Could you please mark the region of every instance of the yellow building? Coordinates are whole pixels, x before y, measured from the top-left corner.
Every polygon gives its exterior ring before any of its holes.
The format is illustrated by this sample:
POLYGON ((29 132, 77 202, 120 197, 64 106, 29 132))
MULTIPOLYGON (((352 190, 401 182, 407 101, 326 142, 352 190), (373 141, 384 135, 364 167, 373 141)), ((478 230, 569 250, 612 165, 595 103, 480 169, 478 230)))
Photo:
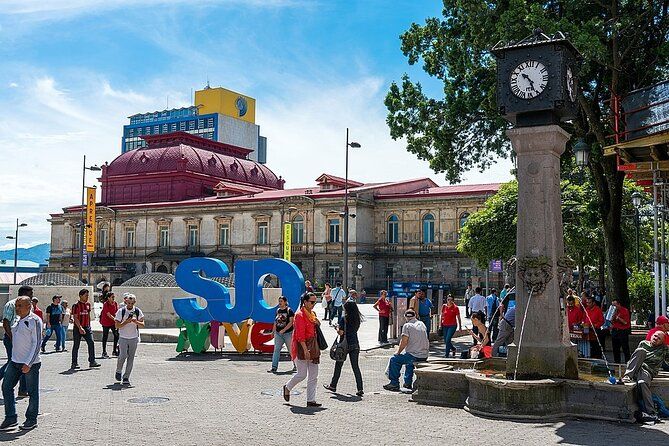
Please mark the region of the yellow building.
POLYGON ((195 91, 195 106, 198 107, 198 113, 201 115, 214 113, 218 113, 255 124, 255 114, 256 100, 248 96, 221 87, 207 88, 195 91))

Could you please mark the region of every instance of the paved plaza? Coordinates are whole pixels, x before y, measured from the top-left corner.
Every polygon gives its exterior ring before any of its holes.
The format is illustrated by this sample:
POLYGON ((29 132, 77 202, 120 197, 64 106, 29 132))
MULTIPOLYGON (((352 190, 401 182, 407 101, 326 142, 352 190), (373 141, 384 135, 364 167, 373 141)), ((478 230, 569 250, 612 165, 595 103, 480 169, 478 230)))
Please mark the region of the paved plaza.
MULTIPOLYGON (((669 423, 652 427, 577 420, 550 423, 528 423, 492 420, 475 417, 463 410, 418 405, 409 401, 409 395, 383 391, 382 386, 386 381, 384 371, 391 349, 377 349, 361 354, 361 363, 366 393, 362 399, 354 396, 355 385, 348 363, 344 369, 337 396, 325 391, 320 385, 329 382, 334 363, 325 357, 322 361, 317 399, 324 407, 316 410, 305 408, 304 386, 298 386, 290 404, 285 404, 279 392, 291 374, 268 374, 269 358, 251 354, 244 356, 211 353, 204 355, 177 355, 172 344, 141 344, 131 379, 133 387, 122 389, 113 379, 115 360, 103 360, 101 369, 82 369, 73 373, 69 370, 70 354, 44 354, 40 386, 42 393, 38 428, 33 431, 0 433, 0 441, 24 444, 67 445, 148 444, 186 445, 231 444, 235 441, 261 445, 354 443, 374 445, 387 444, 456 444, 460 445, 561 444, 611 445, 616 444, 665 444, 669 439, 669 423)), ((23 420, 27 399, 17 403, 19 421, 23 420)), ((282 361, 280 371, 289 369, 288 361, 282 361)))

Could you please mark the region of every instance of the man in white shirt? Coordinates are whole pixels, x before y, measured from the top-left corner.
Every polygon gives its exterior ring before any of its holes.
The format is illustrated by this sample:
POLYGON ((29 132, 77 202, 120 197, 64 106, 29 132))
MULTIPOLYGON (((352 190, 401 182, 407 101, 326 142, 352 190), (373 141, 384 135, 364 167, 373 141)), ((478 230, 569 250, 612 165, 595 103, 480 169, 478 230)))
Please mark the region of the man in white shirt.
POLYGON ((475 291, 475 295, 470 298, 469 304, 470 314, 477 313, 475 312, 480 312, 485 316, 487 315, 486 310, 487 310, 486 299, 485 297, 481 295, 482 289, 481 287, 476 287, 475 291))
POLYGON ((4 420, 0 425, 0 430, 9 430, 17 425, 17 419, 14 389, 18 383, 21 376, 25 376, 29 401, 26 413, 26 421, 19 428, 23 430, 29 430, 37 427, 37 418, 39 411, 39 371, 41 366, 40 353, 43 321, 31 311, 32 306, 30 296, 21 296, 16 299, 15 304, 16 314, 20 319, 11 326, 12 340, 12 353, 6 369, 2 386, 5 414, 4 420))
POLYGON ((144 316, 141 310, 135 306, 136 298, 135 294, 127 294, 124 298, 126 305, 118 310, 115 316, 115 325, 119 332, 119 354, 115 376, 117 381, 122 381, 125 386, 130 386, 129 377, 132 370, 137 347, 139 340, 139 328, 144 326, 144 316), (122 376, 124 363, 127 361, 125 372, 122 376))

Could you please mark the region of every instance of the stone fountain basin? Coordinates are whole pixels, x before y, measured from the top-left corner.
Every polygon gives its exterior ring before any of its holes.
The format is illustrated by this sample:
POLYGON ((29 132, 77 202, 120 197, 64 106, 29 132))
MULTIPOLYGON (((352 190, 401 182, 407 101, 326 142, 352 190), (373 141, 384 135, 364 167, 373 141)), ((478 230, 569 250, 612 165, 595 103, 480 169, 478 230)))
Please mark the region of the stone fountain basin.
MULTIPOLYGON (((633 414, 637 407, 635 400, 636 389, 634 384, 612 385, 606 382, 607 374, 596 372, 599 361, 579 359, 579 372, 585 379, 574 380, 560 379, 522 380, 514 381, 505 378, 506 361, 503 357, 479 360, 437 359, 418 365, 416 369, 416 390, 411 398, 419 404, 460 407, 478 415, 497 418, 535 420, 549 420, 568 417, 597 419, 624 422, 634 422, 633 414)), ((661 373, 653 382, 653 391, 666 400, 669 396, 669 375, 661 373)), ((616 376, 625 371, 623 366, 614 366, 616 376)))

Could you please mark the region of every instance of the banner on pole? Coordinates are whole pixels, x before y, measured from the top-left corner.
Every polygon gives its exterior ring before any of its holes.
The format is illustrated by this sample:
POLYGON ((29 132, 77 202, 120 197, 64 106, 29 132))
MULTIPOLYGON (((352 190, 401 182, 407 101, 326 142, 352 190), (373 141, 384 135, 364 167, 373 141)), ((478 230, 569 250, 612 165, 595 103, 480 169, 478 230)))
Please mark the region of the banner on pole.
POLYGON ((283 237, 284 241, 283 248, 283 259, 291 262, 292 238, 292 224, 288 222, 289 223, 284 223, 284 232, 283 237))
POLYGON ((88 187, 86 189, 86 220, 85 243, 87 252, 95 252, 96 218, 96 188, 88 187))

